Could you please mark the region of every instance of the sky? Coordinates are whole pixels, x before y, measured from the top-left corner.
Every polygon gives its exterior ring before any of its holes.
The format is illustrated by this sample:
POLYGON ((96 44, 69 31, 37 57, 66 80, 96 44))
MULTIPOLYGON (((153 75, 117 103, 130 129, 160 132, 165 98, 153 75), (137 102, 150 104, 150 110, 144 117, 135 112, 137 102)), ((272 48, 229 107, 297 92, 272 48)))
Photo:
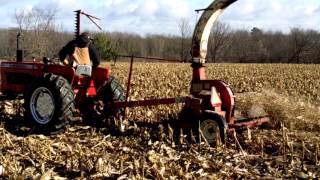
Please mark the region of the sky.
MULTIPOLYGON (((9 28, 17 26, 14 17, 15 11, 23 11, 27 12, 34 8, 48 8, 56 10, 55 22, 61 26, 63 31, 73 31, 74 14, 72 11, 80 9, 87 13, 97 16, 102 19, 98 23, 102 26, 103 30, 111 32, 115 31, 122 32, 136 33, 141 35, 154 34, 179 35, 179 30, 178 25, 181 19, 187 19, 190 25, 191 32, 197 19, 201 16, 193 10, 207 7, 214 0, 45 0, 0 0, 0 28, 9 28)), ((255 27, 266 30, 289 32, 290 28, 297 27, 308 29, 312 29, 320 31, 320 0, 238 0, 223 13, 219 20, 230 25, 232 28, 249 30, 255 27)), ((84 30, 97 30, 94 25, 87 20, 83 18, 82 23, 84 30)))

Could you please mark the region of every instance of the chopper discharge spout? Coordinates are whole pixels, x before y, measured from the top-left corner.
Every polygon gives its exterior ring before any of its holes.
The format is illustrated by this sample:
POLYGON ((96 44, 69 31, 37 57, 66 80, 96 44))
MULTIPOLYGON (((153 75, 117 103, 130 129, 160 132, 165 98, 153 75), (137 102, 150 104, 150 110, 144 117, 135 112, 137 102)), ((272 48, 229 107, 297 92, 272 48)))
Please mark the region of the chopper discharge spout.
POLYGON ((212 27, 219 17, 228 6, 237 1, 238 0, 216 0, 206 8, 204 9, 199 9, 195 11, 197 12, 204 11, 197 24, 194 31, 192 41, 192 47, 191 51, 192 59, 192 67, 196 68, 201 67, 202 67, 205 62, 207 55, 207 51, 208 41, 212 27))

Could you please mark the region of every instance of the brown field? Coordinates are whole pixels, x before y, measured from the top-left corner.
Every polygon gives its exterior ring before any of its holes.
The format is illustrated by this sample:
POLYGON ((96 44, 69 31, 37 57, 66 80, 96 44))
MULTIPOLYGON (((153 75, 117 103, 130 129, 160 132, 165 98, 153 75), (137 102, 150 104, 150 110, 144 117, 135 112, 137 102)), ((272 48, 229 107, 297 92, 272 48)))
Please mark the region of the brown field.
MULTIPOLYGON (((11 179, 64 179, 84 178, 91 179, 107 178, 130 179, 197 179, 205 177, 212 179, 239 178, 320 178, 320 84, 320 65, 252 64, 216 64, 208 66, 206 71, 209 79, 222 79, 229 83, 236 93, 238 113, 244 114, 254 104, 262 105, 271 117, 271 123, 263 129, 258 128, 235 134, 230 134, 225 146, 210 148, 204 143, 193 144, 188 142, 181 136, 172 141, 172 129, 162 129, 157 125, 136 127, 134 131, 116 135, 111 135, 108 128, 98 128, 79 123, 71 126, 63 133, 49 136, 26 134, 23 126, 19 125, 22 120, 18 108, 21 102, 9 102, 1 104, 0 147, 0 177, 11 179)), ((183 96, 188 95, 192 70, 189 64, 137 63, 134 67, 130 100, 183 96)), ((176 118, 182 106, 176 105, 145 108, 128 109, 128 119, 153 124, 162 120, 171 120, 176 118)), ((129 63, 119 63, 112 67, 112 72, 125 86, 127 79, 129 63)))

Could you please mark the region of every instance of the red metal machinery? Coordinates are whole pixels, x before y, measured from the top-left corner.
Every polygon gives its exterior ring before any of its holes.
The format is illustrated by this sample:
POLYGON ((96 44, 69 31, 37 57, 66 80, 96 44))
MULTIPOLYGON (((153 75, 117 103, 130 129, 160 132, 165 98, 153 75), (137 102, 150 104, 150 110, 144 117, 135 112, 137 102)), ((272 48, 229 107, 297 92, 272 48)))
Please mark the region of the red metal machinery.
MULTIPOLYGON (((243 119, 236 119, 235 114, 235 96, 230 86, 225 82, 221 80, 207 80, 205 73, 205 68, 204 64, 206 59, 208 42, 209 37, 212 27, 219 16, 228 6, 237 1, 238 0, 215 0, 208 8, 196 10, 197 12, 204 11, 195 28, 192 41, 192 48, 191 52, 192 56, 192 63, 193 73, 190 91, 191 96, 165 99, 161 99, 127 102, 118 102, 114 104, 117 107, 125 107, 148 106, 164 104, 183 103, 185 104, 181 114, 180 126, 184 128, 190 128, 197 131, 200 127, 204 136, 209 143, 214 143, 220 137, 221 141, 224 142, 226 135, 226 130, 230 131, 241 128, 248 127, 258 126, 268 122, 269 120, 268 116, 243 119)), ((129 93, 133 61, 134 57, 132 56, 127 90, 127 98, 129 93)), ((124 57, 130 57, 130 56, 121 56, 124 57)), ((134 58, 143 58, 141 57, 136 57, 134 58)), ((156 58, 150 58, 154 60, 156 58)), ((161 60, 165 59, 156 59, 161 60)))
MULTIPOLYGON (((1 89, 0 100, 8 100, 20 98, 24 98, 25 119, 36 128, 40 132, 47 133, 59 131, 71 120, 77 119, 75 115, 91 117, 99 112, 96 106, 97 101, 110 98, 120 100, 120 97, 115 97, 114 91, 104 96, 102 93, 110 91, 111 85, 118 84, 118 82, 112 80, 115 78, 110 77, 111 72, 110 68, 106 68, 98 67, 93 69, 89 76, 78 69, 79 65, 75 68, 67 66, 44 57, 42 61, 37 59, 27 60, 23 60, 23 51, 19 49, 19 42, 20 32, 17 37, 17 61, 11 61, 1 62, 1 89)), ((98 19, 79 10, 76 13, 76 29, 75 33, 76 37, 80 35, 80 19, 81 15, 85 15, 101 29, 92 19, 98 19)))
MULTIPOLYGON (((130 72, 128 80, 126 99, 123 93, 123 89, 119 83, 114 77, 110 76, 111 70, 108 68, 93 68, 91 77, 78 75, 76 74, 77 68, 68 67, 52 63, 48 60, 44 59, 43 63, 39 61, 22 61, 17 58, 17 62, 1 62, 1 85, 2 99, 16 98, 16 95, 24 94, 26 112, 26 118, 37 127, 42 130, 61 129, 69 119, 73 118, 75 114, 92 117, 92 116, 105 118, 111 116, 113 117, 123 113, 123 109, 133 107, 180 103, 184 104, 179 123, 182 128, 190 128, 197 131, 199 128, 209 143, 214 143, 218 138, 224 142, 227 130, 260 125, 269 121, 268 117, 258 117, 240 120, 235 118, 235 104, 234 95, 229 85, 221 80, 207 80, 204 65, 207 53, 207 44, 211 29, 218 16, 230 5, 237 0, 216 0, 207 8, 196 11, 204 11, 195 28, 192 45, 192 60, 193 76, 189 96, 163 99, 157 99, 137 101, 128 101, 133 63, 135 58, 143 58, 141 57, 126 56, 131 58, 130 72)), ((80 34, 80 14, 85 15, 97 25, 92 19, 98 19, 80 11, 76 11, 76 35, 80 34)), ((153 60, 163 60, 165 59, 147 58, 153 60)))

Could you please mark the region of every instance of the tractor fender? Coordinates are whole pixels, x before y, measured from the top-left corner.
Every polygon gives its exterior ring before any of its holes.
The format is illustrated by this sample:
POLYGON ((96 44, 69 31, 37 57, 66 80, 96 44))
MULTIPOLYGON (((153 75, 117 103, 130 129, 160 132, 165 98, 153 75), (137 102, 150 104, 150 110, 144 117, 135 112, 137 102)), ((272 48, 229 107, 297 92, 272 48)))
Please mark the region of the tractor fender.
POLYGON ((49 65, 44 68, 44 73, 49 73, 61 76, 63 77, 71 84, 73 83, 75 75, 75 69, 71 67, 59 65, 49 65))

